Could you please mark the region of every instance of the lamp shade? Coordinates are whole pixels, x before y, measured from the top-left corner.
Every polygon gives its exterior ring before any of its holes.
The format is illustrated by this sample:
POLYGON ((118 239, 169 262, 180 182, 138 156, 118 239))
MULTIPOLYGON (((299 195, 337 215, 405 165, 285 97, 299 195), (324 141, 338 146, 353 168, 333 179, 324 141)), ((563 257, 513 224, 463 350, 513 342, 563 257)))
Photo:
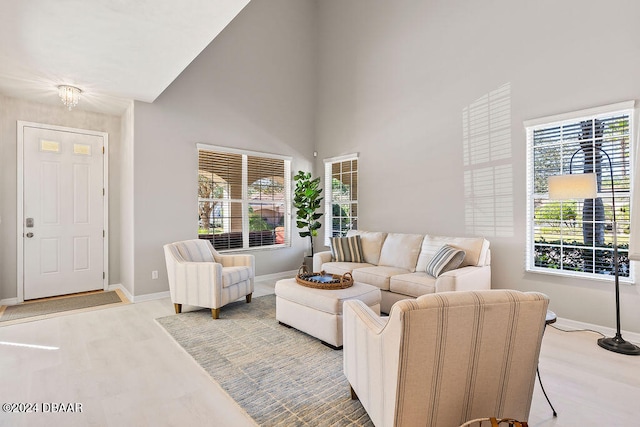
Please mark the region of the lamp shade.
POLYGON ((548 178, 548 189, 549 199, 554 200, 577 199, 591 199, 597 197, 597 187, 596 174, 592 173, 584 174, 573 174, 552 176, 548 178))

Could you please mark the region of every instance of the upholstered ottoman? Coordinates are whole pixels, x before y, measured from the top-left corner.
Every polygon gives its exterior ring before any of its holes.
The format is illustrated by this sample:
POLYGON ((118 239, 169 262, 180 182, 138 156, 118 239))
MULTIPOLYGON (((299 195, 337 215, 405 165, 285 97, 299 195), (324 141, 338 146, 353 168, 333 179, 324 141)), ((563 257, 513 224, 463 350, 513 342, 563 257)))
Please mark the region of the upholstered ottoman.
POLYGON ((317 338, 335 348, 341 348, 343 339, 342 322, 342 307, 344 301, 356 299, 362 301, 379 315, 380 309, 381 294, 380 289, 374 286, 358 282, 354 282, 353 286, 345 289, 329 290, 311 288, 300 285, 293 278, 280 280, 275 284, 276 304, 276 319, 283 324, 290 326, 317 338))

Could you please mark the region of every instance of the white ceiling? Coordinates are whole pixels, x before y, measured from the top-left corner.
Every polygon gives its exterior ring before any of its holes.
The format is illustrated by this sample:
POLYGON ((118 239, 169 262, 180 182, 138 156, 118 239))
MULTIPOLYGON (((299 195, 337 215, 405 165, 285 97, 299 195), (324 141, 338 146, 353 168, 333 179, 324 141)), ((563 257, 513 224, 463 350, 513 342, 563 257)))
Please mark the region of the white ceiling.
POLYGON ((57 85, 69 83, 84 90, 77 108, 113 114, 121 114, 132 99, 152 103, 164 90, 251 0, 0 0, 0 94, 47 103, 61 103, 57 93, 57 85))

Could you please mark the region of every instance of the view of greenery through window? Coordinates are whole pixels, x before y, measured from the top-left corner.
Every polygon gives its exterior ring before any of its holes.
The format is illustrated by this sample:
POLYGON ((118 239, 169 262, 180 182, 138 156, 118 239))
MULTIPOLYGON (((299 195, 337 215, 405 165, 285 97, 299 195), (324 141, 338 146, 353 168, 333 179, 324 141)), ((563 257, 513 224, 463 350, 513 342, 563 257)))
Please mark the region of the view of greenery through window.
POLYGON ((288 231, 286 227, 287 204, 286 177, 290 169, 290 160, 201 149, 199 153, 198 194, 198 237, 210 240, 216 249, 221 250, 287 244, 288 231))
POLYGON ((325 161, 325 182, 331 182, 331 193, 327 195, 325 207, 325 217, 327 224, 331 223, 331 227, 325 226, 325 244, 329 244, 329 237, 345 236, 349 229, 357 229, 358 207, 357 200, 358 160, 354 158, 332 162, 330 161, 325 161))
POLYGON ((621 277, 629 276, 628 250, 630 230, 630 192, 631 182, 629 113, 607 115, 529 129, 529 147, 532 152, 532 177, 533 191, 530 195, 533 209, 533 219, 530 229, 533 253, 533 269, 546 269, 585 273, 595 275, 613 275, 613 240, 616 233, 620 258, 619 271, 621 277), (547 179, 551 176, 570 173, 596 173, 599 197, 593 199, 563 200, 549 200, 547 179), (612 203, 612 181, 615 188, 616 226, 614 230, 612 203))

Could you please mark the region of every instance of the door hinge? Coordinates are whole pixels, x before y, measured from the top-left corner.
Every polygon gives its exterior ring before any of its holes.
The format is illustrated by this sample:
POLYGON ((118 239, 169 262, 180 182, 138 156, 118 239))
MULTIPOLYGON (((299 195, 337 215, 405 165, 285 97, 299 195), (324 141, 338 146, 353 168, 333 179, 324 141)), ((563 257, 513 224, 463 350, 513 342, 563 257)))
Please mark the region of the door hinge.
POLYGON ((103 238, 107 237, 105 235, 105 230, 103 230, 103 238))
POLYGON ((102 149, 102 153, 105 154, 105 148, 103 145, 102 149))
POLYGON ((103 196, 105 196, 105 190, 103 187, 103 196))
POLYGON ((107 278, 106 277, 106 273, 104 271, 103 273, 103 279, 107 278))

